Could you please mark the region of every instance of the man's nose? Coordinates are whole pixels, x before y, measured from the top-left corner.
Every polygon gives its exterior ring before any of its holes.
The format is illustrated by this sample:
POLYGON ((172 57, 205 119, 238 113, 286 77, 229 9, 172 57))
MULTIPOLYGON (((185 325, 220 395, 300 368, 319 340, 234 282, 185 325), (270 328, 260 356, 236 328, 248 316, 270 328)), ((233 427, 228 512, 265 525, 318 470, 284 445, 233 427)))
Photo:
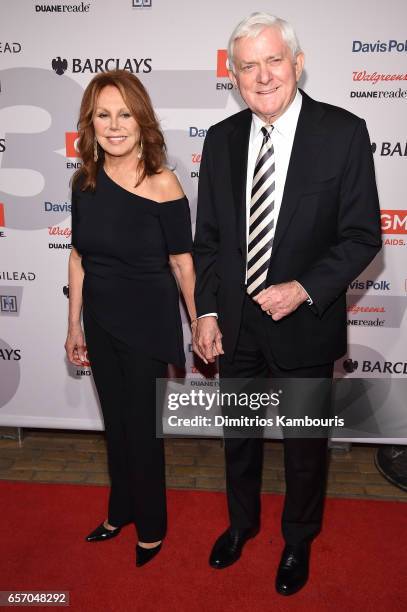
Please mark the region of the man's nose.
POLYGON ((258 82, 263 84, 267 84, 273 77, 272 71, 270 67, 266 65, 260 65, 258 70, 257 79, 258 82))

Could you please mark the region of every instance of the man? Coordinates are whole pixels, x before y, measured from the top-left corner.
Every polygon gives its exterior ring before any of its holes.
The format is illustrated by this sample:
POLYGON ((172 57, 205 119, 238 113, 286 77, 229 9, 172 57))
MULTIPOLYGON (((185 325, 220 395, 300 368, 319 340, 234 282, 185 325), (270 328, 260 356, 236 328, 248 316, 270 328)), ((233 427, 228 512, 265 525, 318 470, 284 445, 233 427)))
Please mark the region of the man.
MULTIPOLYGON (((346 352, 346 289, 381 249, 379 208, 369 136, 364 121, 342 109, 316 102, 296 88, 305 60, 294 31, 287 22, 259 12, 241 22, 231 36, 228 52, 229 76, 249 108, 211 127, 205 140, 200 175, 194 260, 197 274, 195 297, 199 319, 194 341, 198 353, 211 363, 219 355, 220 378, 261 378, 269 375, 281 378, 332 378, 334 361, 346 352)), ((307 582, 310 544, 321 528, 328 440, 322 438, 284 439, 286 493, 282 522, 285 545, 275 583, 278 592, 290 596, 307 582)), ((210 566, 221 569, 237 561, 247 540, 259 530, 262 456, 262 440, 257 438, 225 439, 226 480, 230 527, 217 540, 210 556, 210 566)))

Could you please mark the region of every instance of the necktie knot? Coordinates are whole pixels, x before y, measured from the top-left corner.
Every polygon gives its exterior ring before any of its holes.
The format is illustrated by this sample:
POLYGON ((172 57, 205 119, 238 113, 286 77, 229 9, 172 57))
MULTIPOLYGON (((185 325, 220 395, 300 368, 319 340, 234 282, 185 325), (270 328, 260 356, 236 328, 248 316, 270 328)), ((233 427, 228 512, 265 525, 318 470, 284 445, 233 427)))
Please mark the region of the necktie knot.
POLYGON ((267 142, 269 139, 274 128, 274 126, 270 125, 266 125, 268 126, 263 126, 261 129, 263 136, 264 142, 267 142))

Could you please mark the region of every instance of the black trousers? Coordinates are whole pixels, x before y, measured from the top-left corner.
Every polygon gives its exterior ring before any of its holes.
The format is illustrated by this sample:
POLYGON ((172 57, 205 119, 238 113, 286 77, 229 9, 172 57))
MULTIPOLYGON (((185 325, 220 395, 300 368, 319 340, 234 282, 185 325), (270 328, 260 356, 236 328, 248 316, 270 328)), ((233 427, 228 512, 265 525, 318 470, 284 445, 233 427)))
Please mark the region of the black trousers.
MULTIPOLYGON (((326 482, 327 462, 327 438, 294 438, 286 437, 284 441, 284 453, 286 488, 286 493, 282 518, 282 533, 287 544, 296 545, 314 538, 321 529, 326 482)), ((278 378, 316 378, 331 379, 333 374, 333 363, 303 369, 283 370, 275 363, 266 332, 266 315, 251 298, 246 296, 244 305, 241 329, 234 361, 230 364, 223 355, 220 359, 220 378, 264 378, 270 376, 278 378)), ((226 479, 228 507, 231 527, 239 528, 257 528, 260 523, 260 499, 263 458, 263 438, 225 438, 226 479)), ((329 404, 325 410, 329 414, 329 404)))
POLYGON ((140 541, 149 542, 160 540, 165 536, 167 519, 166 509, 165 470, 163 438, 156 438, 156 402, 155 379, 167 377, 167 364, 139 353, 108 333, 97 322, 84 306, 84 324, 87 346, 96 388, 98 393, 104 421, 107 446, 108 463, 111 482, 108 512, 108 522, 114 526, 120 526, 131 522, 135 523, 140 541))

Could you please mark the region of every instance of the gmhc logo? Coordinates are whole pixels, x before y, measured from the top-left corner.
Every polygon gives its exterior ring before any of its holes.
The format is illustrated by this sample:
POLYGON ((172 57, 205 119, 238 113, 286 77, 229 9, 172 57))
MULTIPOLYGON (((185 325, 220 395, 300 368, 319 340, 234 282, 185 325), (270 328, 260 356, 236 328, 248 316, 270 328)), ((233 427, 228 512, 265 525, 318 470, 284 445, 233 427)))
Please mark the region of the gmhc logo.
POLYGON ((407 234, 407 210, 381 210, 381 229, 383 234, 407 234))

